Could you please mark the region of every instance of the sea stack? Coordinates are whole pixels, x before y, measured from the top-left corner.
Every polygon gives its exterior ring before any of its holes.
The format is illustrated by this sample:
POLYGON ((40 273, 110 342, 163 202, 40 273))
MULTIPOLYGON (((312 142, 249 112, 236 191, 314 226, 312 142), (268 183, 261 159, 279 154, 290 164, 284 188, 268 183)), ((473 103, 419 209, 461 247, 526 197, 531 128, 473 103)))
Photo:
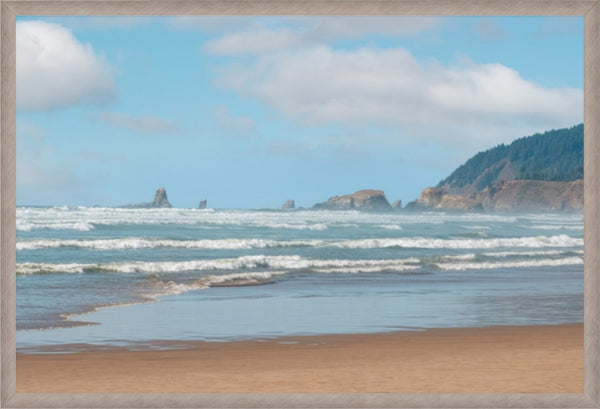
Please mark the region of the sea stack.
POLYGON ((318 210, 351 210, 384 211, 391 211, 392 208, 387 200, 383 191, 379 190, 361 190, 349 195, 337 196, 331 197, 327 202, 318 203, 313 206, 313 209, 318 210))
POLYGON ((290 210, 295 209, 295 201, 290 199, 291 200, 288 200, 282 205, 282 209, 285 210, 290 210))
POLYGON ((198 209, 205 209, 207 206, 207 201, 206 199, 202 199, 199 204, 198 207, 198 209))
POLYGON ((402 202, 401 200, 397 200, 391 204, 391 207, 394 209, 401 209, 402 207, 402 202))
POLYGON ((155 195, 154 200, 151 204, 151 207, 167 208, 171 208, 172 206, 169 202, 165 188, 162 187, 157 190, 155 195))
POLYGON ((172 206, 168 200, 167 194, 165 188, 161 187, 156 191, 155 196, 153 202, 147 202, 136 204, 132 204, 121 206, 119 207, 128 208, 144 209, 153 208, 171 208, 172 206))

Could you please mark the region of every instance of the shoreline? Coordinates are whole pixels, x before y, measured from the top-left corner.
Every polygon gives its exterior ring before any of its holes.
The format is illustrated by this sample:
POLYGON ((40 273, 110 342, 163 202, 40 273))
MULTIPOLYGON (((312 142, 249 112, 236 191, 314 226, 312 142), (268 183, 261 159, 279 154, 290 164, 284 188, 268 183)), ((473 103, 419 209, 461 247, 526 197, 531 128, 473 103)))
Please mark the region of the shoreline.
POLYGON ((502 326, 471 328, 446 328, 366 334, 309 335, 223 342, 185 341, 159 341, 153 344, 164 349, 133 350, 128 347, 109 347, 81 345, 81 352, 17 353, 17 393, 337 393, 583 393, 583 323, 552 325, 502 326))

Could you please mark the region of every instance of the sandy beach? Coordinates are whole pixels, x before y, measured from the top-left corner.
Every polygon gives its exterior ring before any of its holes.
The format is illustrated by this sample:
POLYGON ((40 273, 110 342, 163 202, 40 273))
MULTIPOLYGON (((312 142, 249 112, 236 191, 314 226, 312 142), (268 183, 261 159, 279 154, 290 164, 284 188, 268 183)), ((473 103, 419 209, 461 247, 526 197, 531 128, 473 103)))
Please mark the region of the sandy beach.
POLYGON ((132 351, 126 348, 94 349, 73 353, 17 354, 17 392, 22 393, 119 393, 124 392, 147 393, 157 392, 174 393, 399 393, 583 393, 583 326, 579 323, 570 325, 440 329, 417 332, 402 332, 379 334, 288 337, 268 340, 213 343, 201 342, 182 342, 162 345, 173 349, 132 351))

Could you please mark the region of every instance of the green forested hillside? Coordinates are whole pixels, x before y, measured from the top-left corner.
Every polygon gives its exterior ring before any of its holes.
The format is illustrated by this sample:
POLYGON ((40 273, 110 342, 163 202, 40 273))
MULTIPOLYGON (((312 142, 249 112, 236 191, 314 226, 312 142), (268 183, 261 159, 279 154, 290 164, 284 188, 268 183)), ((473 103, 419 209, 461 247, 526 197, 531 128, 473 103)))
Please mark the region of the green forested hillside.
POLYGON ((555 130, 518 139, 507 145, 502 144, 477 154, 455 170, 451 175, 439 183, 437 187, 462 188, 472 185, 476 191, 480 191, 497 181, 498 175, 510 175, 512 179, 525 179, 555 181, 570 181, 583 178, 583 123, 571 128, 555 130))

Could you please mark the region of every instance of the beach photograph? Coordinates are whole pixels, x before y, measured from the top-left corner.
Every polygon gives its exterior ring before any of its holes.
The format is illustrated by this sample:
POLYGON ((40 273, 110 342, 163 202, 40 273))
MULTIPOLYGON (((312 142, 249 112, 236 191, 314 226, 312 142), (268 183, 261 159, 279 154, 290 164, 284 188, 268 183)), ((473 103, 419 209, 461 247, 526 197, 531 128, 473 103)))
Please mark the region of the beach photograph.
POLYGON ((584 393, 583 310, 584 219, 583 214, 583 17, 253 16, 18 16, 16 20, 16 377, 18 393, 554 393, 584 393))

